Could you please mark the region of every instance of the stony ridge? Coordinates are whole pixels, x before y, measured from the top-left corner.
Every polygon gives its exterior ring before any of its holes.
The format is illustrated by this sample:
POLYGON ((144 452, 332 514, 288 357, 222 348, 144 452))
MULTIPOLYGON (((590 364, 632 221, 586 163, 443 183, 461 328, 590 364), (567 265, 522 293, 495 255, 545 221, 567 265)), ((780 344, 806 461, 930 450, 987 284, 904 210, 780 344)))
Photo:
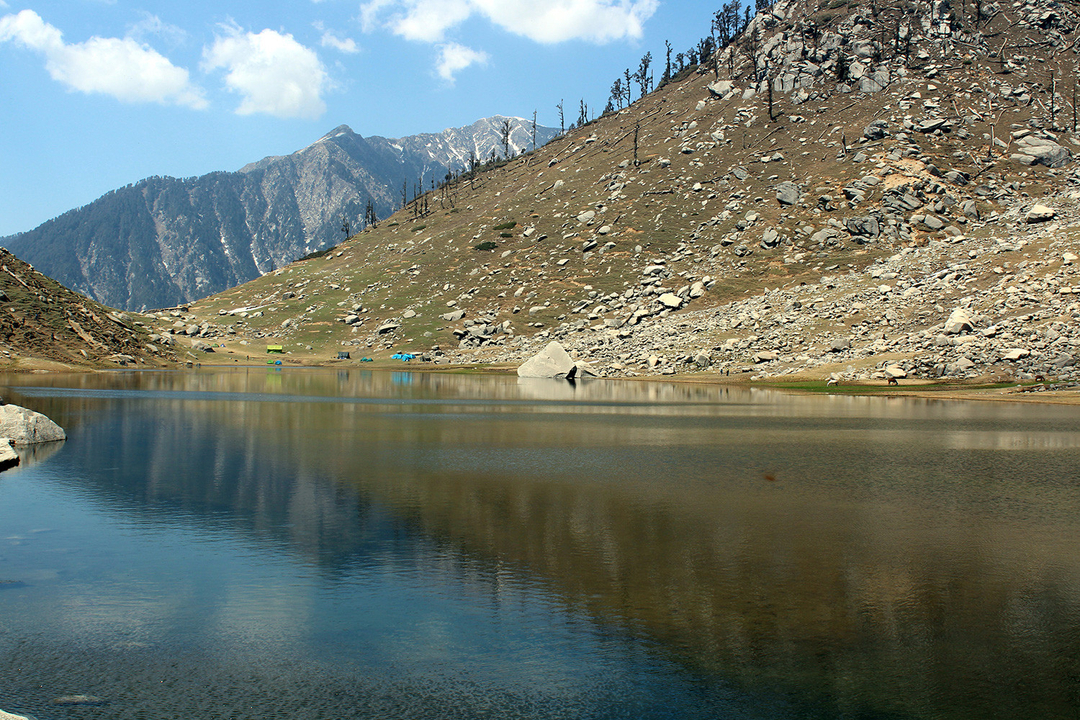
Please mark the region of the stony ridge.
POLYGON ((434 362, 520 362, 555 338, 604 376, 685 372, 705 368, 762 377, 803 373, 860 378, 903 374, 924 377, 1076 378, 1072 360, 1077 342, 1074 263, 1077 247, 1077 172, 1071 150, 1079 145, 1062 85, 1076 66, 1076 6, 1039 1, 951 8, 944 2, 893 5, 777 2, 715 57, 636 102, 512 163, 440 190, 429 215, 405 214, 352 238, 321 259, 295 265, 191 308, 191 313, 250 345, 282 342, 295 357, 325 358, 341 348, 377 357, 401 350, 420 351, 434 362), (969 319, 954 332, 944 327, 960 311, 969 319))

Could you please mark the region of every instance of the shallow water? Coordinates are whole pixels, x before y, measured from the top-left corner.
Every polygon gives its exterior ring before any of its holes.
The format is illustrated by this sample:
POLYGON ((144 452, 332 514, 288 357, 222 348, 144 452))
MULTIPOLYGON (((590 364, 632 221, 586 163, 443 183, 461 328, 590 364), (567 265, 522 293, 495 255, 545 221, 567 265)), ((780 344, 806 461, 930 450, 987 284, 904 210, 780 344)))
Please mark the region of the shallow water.
POLYGON ((608 382, 578 384, 497 377, 254 368, 229 371, 4 377, 4 398, 48 413, 68 430, 69 441, 0 476, 0 707, 40 718, 868 718, 1077 717, 1080 703, 1080 413, 1068 408, 849 397, 799 397, 705 386, 608 382), (91 704, 61 705, 55 700, 76 694, 94 697, 91 704))

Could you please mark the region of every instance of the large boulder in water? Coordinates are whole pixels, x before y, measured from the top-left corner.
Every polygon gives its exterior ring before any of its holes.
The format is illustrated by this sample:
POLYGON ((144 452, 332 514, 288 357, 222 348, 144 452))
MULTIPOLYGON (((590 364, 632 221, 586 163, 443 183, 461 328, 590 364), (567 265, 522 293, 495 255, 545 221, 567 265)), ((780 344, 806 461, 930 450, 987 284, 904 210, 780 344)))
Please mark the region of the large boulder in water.
MULTIPOLYGON (((20 458, 12 445, 10 440, 4 438, 0 438, 0 471, 8 469, 17 466, 20 462, 20 458)), ((3 720, 2 713, 0 711, 0 720, 3 720)))
POLYGON ((0 710, 0 720, 33 720, 28 716, 17 715, 0 710))
POLYGON ((38 443, 67 439, 65 431, 53 421, 44 415, 20 406, 7 404, 0 407, 0 438, 9 438, 13 445, 30 445, 38 443))
POLYGON ((517 373, 519 377, 536 378, 559 378, 572 379, 576 376, 577 365, 558 341, 552 341, 544 349, 528 360, 518 368, 517 373))

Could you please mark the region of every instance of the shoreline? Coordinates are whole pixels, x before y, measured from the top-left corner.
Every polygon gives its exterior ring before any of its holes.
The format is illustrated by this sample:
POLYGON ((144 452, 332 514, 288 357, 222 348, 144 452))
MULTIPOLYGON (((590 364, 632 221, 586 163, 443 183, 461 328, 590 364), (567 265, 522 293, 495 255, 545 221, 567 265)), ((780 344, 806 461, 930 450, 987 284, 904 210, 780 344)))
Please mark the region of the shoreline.
MULTIPOLYGON (((1035 383, 1005 383, 979 379, 970 381, 970 386, 955 381, 947 382, 910 378, 898 387, 888 385, 883 381, 866 381, 829 387, 823 379, 795 375, 785 378, 755 379, 727 376, 709 372, 689 374, 651 375, 611 378, 593 378, 589 381, 614 380, 636 382, 661 382, 753 388, 776 391, 796 395, 846 395, 867 397, 910 398, 958 401, 1009 402, 1028 404, 1080 405, 1080 383, 1061 388, 1057 384, 1035 383)), ((513 375, 518 365, 512 363, 414 364, 390 365, 385 360, 362 365, 331 362, 307 362, 304 358, 280 365, 230 363, 214 358, 206 362, 192 363, 182 362, 167 366, 139 368, 123 367, 114 368, 62 366, 53 361, 19 357, 16 367, 0 367, 0 373, 23 374, 175 371, 193 368, 235 368, 365 370, 397 372, 493 375, 513 375)))

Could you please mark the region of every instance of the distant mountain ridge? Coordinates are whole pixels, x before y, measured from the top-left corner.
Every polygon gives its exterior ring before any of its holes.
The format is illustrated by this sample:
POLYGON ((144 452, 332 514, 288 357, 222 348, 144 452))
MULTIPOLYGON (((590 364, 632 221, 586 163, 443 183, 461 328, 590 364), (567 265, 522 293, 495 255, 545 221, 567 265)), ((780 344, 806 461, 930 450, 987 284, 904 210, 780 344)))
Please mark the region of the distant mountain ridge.
MULTIPOLYGON (((515 155, 532 147, 532 124, 524 119, 492 116, 465 127, 395 139, 373 136, 366 139, 343 124, 294 154, 264 158, 233 172, 215 172, 193 178, 152 177, 109 193, 83 207, 69 211, 27 232, 0 239, 1 243, 52 278, 107 305, 132 310, 173 306, 190 302, 256 278, 310 252, 326 248, 343 239, 342 218, 357 226, 370 199, 380 217, 386 217, 400 205, 400 187, 441 181, 448 172, 466 169, 471 153, 482 160, 504 152, 500 128, 505 120, 511 120, 510 148, 515 155)), ((556 129, 536 126, 536 145, 543 145, 559 134, 556 129)))

